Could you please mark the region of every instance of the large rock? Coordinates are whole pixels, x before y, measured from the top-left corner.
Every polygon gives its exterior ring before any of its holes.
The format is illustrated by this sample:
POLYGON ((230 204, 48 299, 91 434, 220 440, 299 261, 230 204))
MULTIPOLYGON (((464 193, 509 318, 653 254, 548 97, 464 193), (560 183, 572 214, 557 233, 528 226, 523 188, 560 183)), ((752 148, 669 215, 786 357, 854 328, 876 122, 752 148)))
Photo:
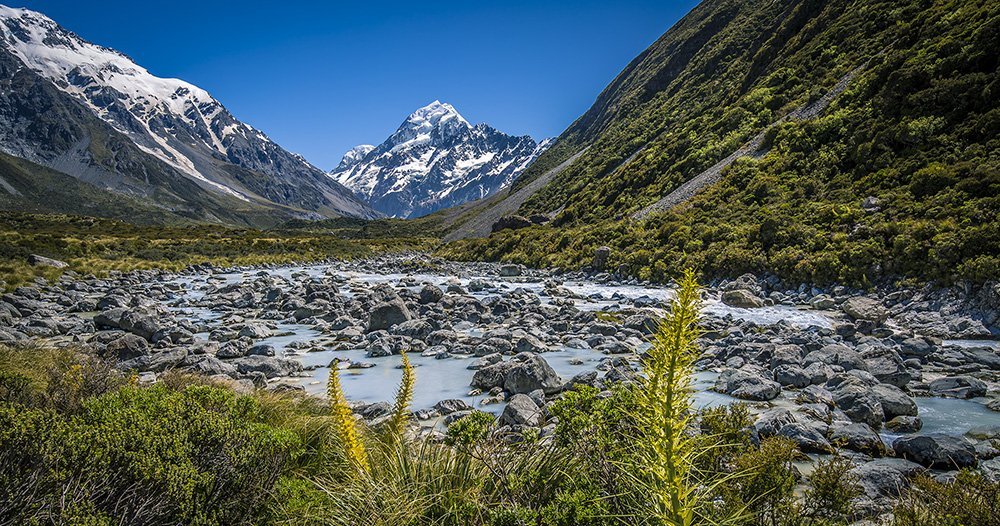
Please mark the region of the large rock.
POLYGON ((892 444, 897 456, 916 462, 927 467, 946 469, 959 469, 967 467, 975 467, 978 462, 974 445, 965 438, 934 434, 925 435, 907 436, 898 439, 892 444))
POLYGON ((844 447, 851 450, 861 452, 873 456, 881 456, 885 453, 886 449, 878 434, 870 427, 866 424, 862 423, 848 423, 838 422, 833 425, 831 429, 830 440, 833 444, 844 447))
POLYGON ((442 299, 444 294, 442 290, 438 287, 427 283, 421 290, 419 296, 419 300, 420 304, 429 304, 436 303, 442 299))
POLYGON ((799 388, 807 387, 813 383, 811 377, 799 365, 780 365, 774 371, 774 379, 783 386, 787 386, 799 388))
POLYGON ((406 306, 401 299, 394 299, 375 306, 370 313, 367 331, 371 332, 379 330, 387 330, 393 326, 404 322, 413 319, 413 315, 406 306))
POLYGON ((901 359, 895 352, 884 352, 879 355, 865 358, 866 365, 870 373, 877 378, 880 382, 902 388, 906 386, 911 379, 911 375, 906 368, 901 359))
POLYGON ((231 362, 237 369, 240 374, 245 375, 255 372, 262 372, 268 379, 289 376, 302 370, 300 362, 291 359, 262 356, 249 356, 236 359, 231 362))
POLYGON ((831 453, 835 450, 820 430, 807 424, 794 422, 785 425, 778 431, 778 435, 793 440, 798 446, 801 451, 808 453, 831 453))
POLYGON ((848 385, 834 391, 834 401, 837 407, 841 409, 849 419, 855 422, 865 423, 874 429, 880 429, 884 418, 883 409, 878 399, 869 388, 858 385, 848 385))
POLYGON ((525 217, 517 215, 511 215, 509 216, 503 216, 494 223, 491 228, 492 232, 497 232, 508 229, 516 230, 529 227, 533 225, 532 221, 525 217))
POLYGON ((135 334, 127 333, 107 344, 106 351, 109 356, 114 356, 120 361, 125 361, 150 354, 149 346, 147 340, 135 334))
POLYGON ((887 309, 878 301, 867 297, 854 297, 846 300, 842 305, 843 311, 849 316, 855 320, 865 320, 880 324, 884 323, 888 317, 889 313, 887 309))
POLYGON ((474 374, 470 385, 475 388, 485 392, 494 388, 503 387, 508 373, 513 364, 510 361, 506 362, 501 362, 491 365, 479 368, 474 374))
POLYGON ((745 289, 737 289, 723 292, 721 299, 723 303, 732 307, 743 308, 758 308, 764 306, 763 300, 755 295, 750 291, 745 289))
POLYGON ((122 308, 110 308, 112 309, 105 310, 95 315, 93 320, 96 328, 99 329, 120 329, 120 322, 127 309, 122 308))
POLYGON ((888 421, 900 416, 916 416, 918 413, 918 408, 916 402, 909 396, 899 388, 891 385, 883 384, 871 387, 873 394, 878 400, 883 411, 884 419, 888 421))
POLYGON ((267 338, 272 335, 272 331, 265 325, 261 323, 249 323, 239 330, 238 336, 241 338, 248 338, 251 340, 258 340, 267 338))
POLYGON ((802 349, 797 345, 777 345, 772 353, 770 364, 772 369, 776 368, 782 365, 801 365, 803 356, 802 349))
POLYGON ((189 354, 182 362, 180 366, 189 372, 206 376, 224 375, 234 379, 237 375, 237 369, 234 365, 224 362, 216 357, 208 354, 196 355, 189 354))
POLYGON ((804 359, 804 363, 808 365, 814 363, 822 363, 833 366, 840 366, 846 371, 858 369, 859 370, 867 371, 868 367, 862 356, 857 352, 845 346, 837 344, 830 344, 807 354, 804 359))
POLYGON ((41 266, 57 268, 64 268, 68 267, 68 264, 62 261, 57 260, 34 254, 28 255, 28 263, 33 266, 41 266))
POLYGON ((161 327, 153 317, 129 311, 122 314, 118 322, 120 328, 148 340, 152 340, 153 336, 161 327))
POLYGON ((500 267, 499 272, 500 276, 507 277, 514 277, 522 275, 522 269, 520 265, 512 264, 505 264, 500 267))
POLYGON ((764 438, 770 437, 776 435, 785 425, 796 422, 794 415, 787 408, 774 408, 761 413, 754 424, 754 427, 759 437, 764 438))
POLYGON ((932 393, 939 396, 968 399, 976 397, 985 396, 987 389, 986 384, 982 381, 969 376, 957 376, 953 377, 946 377, 937 379, 931 382, 929 386, 932 393))
POLYGON ((433 407, 439 414, 444 415, 462 411, 469 411, 473 409, 473 407, 469 406, 463 399, 446 399, 438 402, 433 407))
POLYGON ((767 401, 776 398, 781 392, 780 384, 753 371, 743 370, 733 370, 726 373, 719 379, 724 381, 724 392, 736 398, 755 401, 767 401))
POLYGON ((509 363, 510 367, 505 377, 503 385, 505 391, 515 394, 526 394, 541 388, 547 395, 560 391, 564 384, 559 376, 544 359, 533 353, 519 353, 513 357, 509 363))
POLYGON ((853 468, 851 472, 857 479, 858 483, 869 498, 892 497, 897 497, 909 487, 911 478, 925 469, 920 465, 904 459, 890 458, 884 458, 862 464, 853 468))
POLYGON ((500 418, 502 424, 517 426, 529 426, 536 427, 542 425, 544 420, 543 413, 533 399, 525 394, 516 394, 511 397, 500 418))

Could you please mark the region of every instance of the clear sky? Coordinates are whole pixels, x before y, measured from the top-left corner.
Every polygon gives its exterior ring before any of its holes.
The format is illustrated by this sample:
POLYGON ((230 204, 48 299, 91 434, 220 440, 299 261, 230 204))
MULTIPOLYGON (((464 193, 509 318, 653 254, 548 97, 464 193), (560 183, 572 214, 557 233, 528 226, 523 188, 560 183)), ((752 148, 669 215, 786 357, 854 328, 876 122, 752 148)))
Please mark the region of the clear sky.
POLYGON ((487 122, 504 132, 541 138, 556 136, 591 105, 600 91, 636 56, 698 2, 684 0, 546 1, 375 1, 365 2, 245 1, 73 0, 0 0, 2 4, 39 10, 87 40, 122 51, 158 76, 180 78, 206 89, 240 119, 264 131, 278 143, 324 169, 332 169, 345 151, 359 143, 377 144, 386 138, 410 112, 437 99, 450 103, 472 123, 487 122))

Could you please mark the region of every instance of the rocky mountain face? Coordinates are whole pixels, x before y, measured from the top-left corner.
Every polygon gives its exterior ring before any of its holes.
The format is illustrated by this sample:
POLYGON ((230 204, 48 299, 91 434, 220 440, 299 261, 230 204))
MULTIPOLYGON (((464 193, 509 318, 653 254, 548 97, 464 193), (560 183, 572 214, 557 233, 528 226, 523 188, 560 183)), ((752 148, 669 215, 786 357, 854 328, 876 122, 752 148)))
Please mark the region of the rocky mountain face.
POLYGON ((449 104, 436 101, 412 113, 387 140, 377 147, 362 145, 350 150, 330 176, 365 199, 377 210, 389 216, 408 218, 417 217, 448 207, 489 196, 499 189, 510 184, 548 145, 548 140, 539 144, 529 136, 510 136, 485 124, 471 125, 449 104))
POLYGON ((206 91, 181 80, 158 78, 119 52, 87 42, 40 13, 0 6, 0 123, 0 148, 7 153, 63 172, 97 186, 155 200, 168 179, 172 198, 166 207, 200 208, 221 200, 229 207, 278 209, 285 215, 304 217, 338 216, 375 217, 377 213, 303 158, 280 147, 260 131, 240 121, 206 91))

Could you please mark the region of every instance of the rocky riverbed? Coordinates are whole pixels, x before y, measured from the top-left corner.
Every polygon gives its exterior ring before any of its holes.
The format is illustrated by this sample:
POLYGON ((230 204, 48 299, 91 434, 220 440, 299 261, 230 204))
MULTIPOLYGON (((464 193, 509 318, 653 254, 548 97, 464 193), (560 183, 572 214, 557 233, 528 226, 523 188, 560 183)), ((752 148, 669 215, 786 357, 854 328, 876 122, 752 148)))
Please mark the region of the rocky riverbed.
MULTIPOLYGON (((372 421, 386 416, 399 378, 399 353, 406 351, 418 369, 414 416, 428 428, 447 424, 475 408, 495 413, 503 426, 539 428, 544 436, 555 426, 546 406, 574 383, 601 387, 634 378, 658 316, 673 294, 671 289, 600 273, 557 274, 510 265, 453 263, 415 255, 398 255, 363 261, 268 269, 220 269, 198 265, 178 274, 145 271, 94 278, 67 273, 57 282, 21 287, 0 298, 0 342, 87 346, 148 382, 173 369, 221 378, 239 388, 295 389, 322 394, 333 361, 358 414, 372 421)), ((852 459, 872 510, 882 507, 906 484, 906 475, 926 468, 945 478, 961 467, 976 467, 993 477, 1000 476, 1000 352, 998 322, 1000 288, 857 291, 842 287, 821 290, 748 275, 707 287, 696 399, 699 406, 747 401, 757 417, 753 432, 759 437, 782 435, 813 457, 837 452, 852 459)))

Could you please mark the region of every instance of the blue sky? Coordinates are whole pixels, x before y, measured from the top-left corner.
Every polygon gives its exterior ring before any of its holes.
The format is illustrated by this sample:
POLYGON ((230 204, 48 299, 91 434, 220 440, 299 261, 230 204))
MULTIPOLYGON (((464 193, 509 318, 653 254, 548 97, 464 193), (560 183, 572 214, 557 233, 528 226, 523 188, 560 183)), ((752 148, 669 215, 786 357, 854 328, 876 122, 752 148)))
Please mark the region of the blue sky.
POLYGON ((597 95, 627 64, 697 3, 692 1, 644 0, 591 1, 433 2, 304 2, 134 1, 104 0, 97 2, 54 0, 0 0, 4 4, 41 11, 86 39, 122 51, 158 76, 181 78, 208 90, 237 116, 325 170, 333 168, 346 150, 357 144, 382 142, 410 112, 436 99, 451 103, 472 123, 487 122, 504 132, 541 138, 557 135, 592 104, 597 95))

